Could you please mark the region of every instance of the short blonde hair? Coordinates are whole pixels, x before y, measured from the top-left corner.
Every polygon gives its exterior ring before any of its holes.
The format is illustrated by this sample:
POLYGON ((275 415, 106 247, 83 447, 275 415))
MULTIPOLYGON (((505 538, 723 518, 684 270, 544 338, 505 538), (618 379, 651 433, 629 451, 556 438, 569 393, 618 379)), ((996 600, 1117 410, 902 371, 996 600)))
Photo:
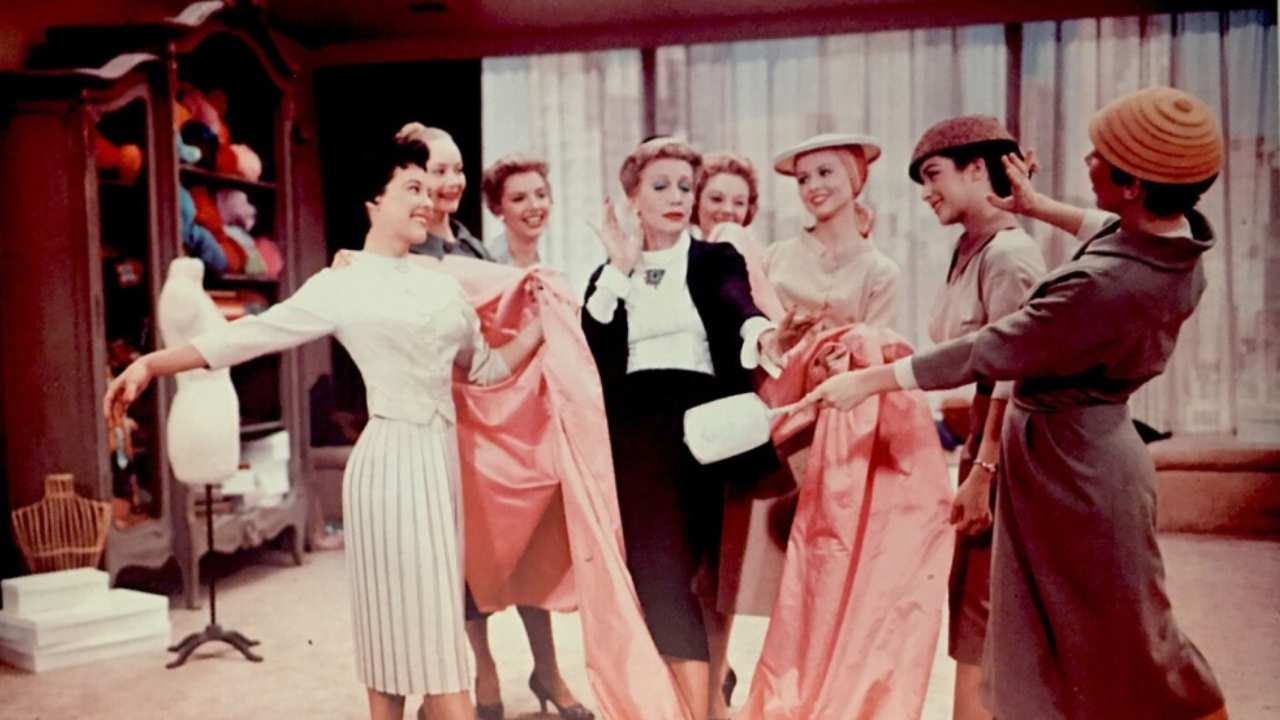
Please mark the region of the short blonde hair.
POLYGON ((435 127, 426 126, 416 121, 405 124, 396 134, 396 139, 412 139, 426 144, 431 141, 445 139, 453 141, 452 136, 445 130, 435 127))
POLYGON ((632 198, 639 187, 641 173, 648 164, 660 159, 673 159, 682 160, 689 163, 696 178, 702 164, 702 157, 692 146, 680 140, 667 137, 659 137, 642 142, 624 161, 619 173, 620 182, 627 196, 632 198))
POLYGON ((748 206, 743 226, 750 225, 758 209, 759 197, 757 179, 753 164, 745 157, 726 152, 707 153, 703 158, 703 164, 695 185, 694 206, 691 220, 694 225, 699 224, 699 207, 702 194, 709 180, 718 174, 731 174, 742 178, 748 186, 748 206))
POLYGON ((550 189, 547 163, 539 158, 518 153, 514 153, 500 158, 483 171, 481 185, 482 194, 487 207, 495 215, 499 215, 506 182, 511 176, 527 172, 537 172, 548 184, 548 193, 550 189))

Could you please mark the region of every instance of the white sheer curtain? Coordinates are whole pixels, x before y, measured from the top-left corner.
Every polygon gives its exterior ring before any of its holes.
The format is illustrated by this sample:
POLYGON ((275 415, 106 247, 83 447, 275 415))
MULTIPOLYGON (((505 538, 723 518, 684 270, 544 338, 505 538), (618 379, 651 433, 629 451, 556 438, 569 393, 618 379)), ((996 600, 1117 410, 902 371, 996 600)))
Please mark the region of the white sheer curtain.
MULTIPOLYGON (((510 152, 533 153, 548 161, 554 204, 540 250, 543 262, 564 272, 576 292, 584 291, 587 277, 604 258, 603 247, 587 223, 599 225, 604 192, 619 195, 617 174, 622 161, 642 136, 643 98, 640 52, 631 50, 484 59, 482 73, 482 160, 485 167, 510 152)), ((503 231, 502 222, 485 212, 483 234, 487 240, 503 231)))
POLYGON ((872 165, 862 201, 875 209, 877 217, 874 235, 878 245, 898 262, 903 272, 903 292, 895 328, 914 343, 925 341, 929 306, 948 265, 951 246, 959 231, 940 227, 906 171, 916 139, 934 122, 959 113, 982 113, 1005 117, 1007 54, 1003 26, 976 26, 967 28, 886 32, 772 41, 667 47, 657 50, 657 131, 686 136, 703 150, 729 149, 750 157, 757 166, 761 182, 761 209, 752 227, 764 244, 794 235, 811 221, 801 204, 793 180, 772 172, 770 159, 784 148, 818 132, 855 132, 876 135, 883 143, 883 156, 872 165))
MULTIPOLYGON (((1164 429, 1276 437, 1280 430, 1280 244, 1276 237, 1280 184, 1277 180, 1277 52, 1273 12, 1239 11, 1023 24, 1019 116, 1023 145, 1038 150, 1044 170, 1037 185, 1054 196, 1090 207, 1093 201, 1082 159, 1090 147, 1086 124, 1094 111, 1120 94, 1157 83, 1182 87, 1213 104, 1223 122, 1229 144, 1226 169, 1201 206, 1218 233, 1218 246, 1205 257, 1210 286, 1196 315, 1188 322, 1168 370, 1132 400, 1135 416, 1164 429)), ((896 327, 908 340, 927 345, 926 318, 959 230, 940 227, 905 172, 913 144, 930 124, 956 114, 981 113, 1005 119, 1009 65, 1004 26, 964 27, 659 48, 656 54, 656 130, 687 137, 703 150, 729 149, 752 158, 761 173, 761 209, 753 229, 765 244, 790 236, 808 222, 791 180, 772 173, 770 160, 779 150, 812 134, 829 131, 864 132, 881 138, 885 153, 872 167, 863 200, 877 211, 876 241, 903 269, 903 292, 896 327)), ((603 258, 598 243, 583 221, 597 222, 604 191, 618 196, 616 169, 642 133, 643 97, 639 52, 623 51, 486 60, 484 65, 484 162, 514 150, 540 152, 550 160, 556 203, 545 259, 581 278, 603 258)), ((1070 257, 1075 241, 1031 224, 1051 266, 1070 257)), ((486 235, 495 234, 492 218, 486 219, 486 235)))
MULTIPOLYGON (((1280 333, 1280 254, 1276 241, 1277 77, 1274 16, 1260 10, 1034 23, 1024 25, 1020 118, 1023 143, 1040 151, 1046 173, 1037 182, 1044 191, 1071 202, 1090 206, 1093 201, 1082 157, 1091 149, 1086 124, 1094 111, 1121 94, 1159 83, 1183 88, 1210 103, 1223 123, 1229 149, 1222 175, 1199 205, 1215 229, 1218 245, 1204 257, 1209 286, 1195 315, 1187 322, 1166 372, 1139 392, 1130 403, 1135 416, 1157 427, 1189 432, 1227 432, 1240 427, 1243 436, 1275 435, 1280 426, 1280 367, 1276 346, 1280 333)), ((1041 226, 1032 231, 1042 239, 1051 266, 1071 256, 1075 241, 1041 226)))

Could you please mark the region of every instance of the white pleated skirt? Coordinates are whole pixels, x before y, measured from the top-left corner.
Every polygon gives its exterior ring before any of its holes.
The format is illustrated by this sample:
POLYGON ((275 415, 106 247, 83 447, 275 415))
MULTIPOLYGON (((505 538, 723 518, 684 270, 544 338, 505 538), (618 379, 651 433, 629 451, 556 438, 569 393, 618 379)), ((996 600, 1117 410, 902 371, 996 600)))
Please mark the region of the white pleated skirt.
POLYGON ((473 671, 464 629, 463 542, 460 476, 455 425, 439 416, 427 425, 372 417, 353 449, 345 470, 343 499, 345 552, 350 583, 357 675, 366 686, 382 692, 399 695, 443 694, 469 690, 473 671))

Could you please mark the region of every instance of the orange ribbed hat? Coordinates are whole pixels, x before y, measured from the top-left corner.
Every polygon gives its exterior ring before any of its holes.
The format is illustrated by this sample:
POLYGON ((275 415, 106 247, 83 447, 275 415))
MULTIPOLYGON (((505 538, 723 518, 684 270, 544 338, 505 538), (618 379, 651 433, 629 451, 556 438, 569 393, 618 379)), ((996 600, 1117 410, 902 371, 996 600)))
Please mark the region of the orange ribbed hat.
POLYGON ((1180 90, 1162 86, 1149 88, 1121 97, 1102 108, 1090 121, 1089 134, 1097 152, 1112 165, 1140 179, 1164 184, 1191 184, 1211 178, 1219 172, 1223 159, 1223 138, 1217 119, 1206 103, 1180 90))

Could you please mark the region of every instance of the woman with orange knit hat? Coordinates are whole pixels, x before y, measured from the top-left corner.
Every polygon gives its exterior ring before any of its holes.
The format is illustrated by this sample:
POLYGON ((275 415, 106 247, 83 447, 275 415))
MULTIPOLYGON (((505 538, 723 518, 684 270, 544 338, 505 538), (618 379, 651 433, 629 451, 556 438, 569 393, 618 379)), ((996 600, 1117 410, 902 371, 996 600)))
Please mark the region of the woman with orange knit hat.
POLYGON ((1040 196, 1027 181, 1025 162, 1011 154, 1003 159, 1015 189, 1010 198, 989 198, 996 206, 1076 231, 1084 243, 1072 260, 1046 275, 1019 310, 973 332, 894 363, 837 375, 815 389, 812 397, 846 410, 879 393, 911 388, 942 389, 974 382, 1016 381, 1002 431, 991 583, 991 608, 984 659, 988 705, 997 718, 1179 719, 1226 718, 1222 694, 1203 656, 1176 625, 1164 586, 1164 570, 1155 532, 1155 469, 1128 416, 1126 398, 1165 368, 1183 322, 1192 314, 1206 286, 1200 257, 1213 246, 1212 230, 1193 206, 1215 180, 1223 159, 1223 140, 1217 120, 1206 104, 1181 91, 1159 86, 1134 93, 1107 105, 1093 117, 1088 130, 1095 149, 1085 158, 1100 211, 1083 211, 1040 196))

